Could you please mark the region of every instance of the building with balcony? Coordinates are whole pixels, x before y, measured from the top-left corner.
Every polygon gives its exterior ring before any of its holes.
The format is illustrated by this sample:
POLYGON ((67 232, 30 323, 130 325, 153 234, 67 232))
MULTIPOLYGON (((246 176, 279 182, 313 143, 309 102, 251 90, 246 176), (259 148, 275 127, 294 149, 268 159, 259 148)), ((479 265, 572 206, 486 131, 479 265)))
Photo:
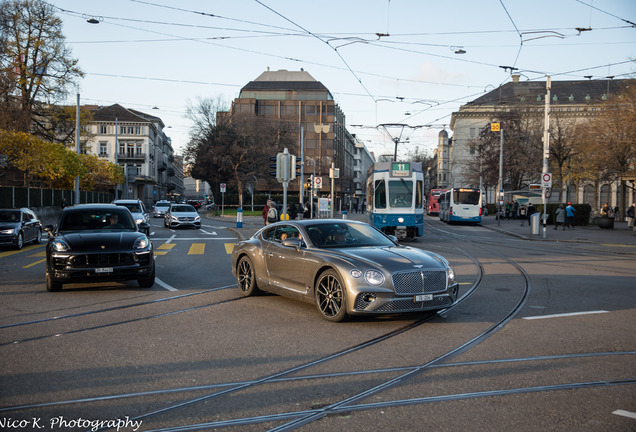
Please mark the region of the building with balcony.
POLYGON ((127 183, 118 186, 118 194, 121 198, 140 199, 148 206, 161 199, 170 199, 171 194, 183 195, 183 166, 179 164, 179 159, 175 157, 170 138, 164 132, 165 125, 160 118, 116 104, 106 107, 92 107, 93 122, 87 127, 92 137, 86 144, 87 151, 106 159, 123 167, 127 183))

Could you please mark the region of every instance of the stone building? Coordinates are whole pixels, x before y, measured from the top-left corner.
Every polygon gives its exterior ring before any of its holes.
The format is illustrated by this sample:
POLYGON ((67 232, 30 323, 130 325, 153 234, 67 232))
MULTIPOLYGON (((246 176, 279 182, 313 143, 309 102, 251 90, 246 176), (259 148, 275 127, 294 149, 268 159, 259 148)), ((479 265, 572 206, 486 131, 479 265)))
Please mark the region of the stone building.
MULTIPOLYGON (((246 114, 283 119, 293 122, 297 125, 297 145, 288 151, 300 158, 302 141, 303 145, 305 181, 315 171, 316 176, 321 177, 322 185, 330 185, 329 171, 332 165, 339 170, 339 178, 335 180, 335 193, 339 201, 336 208, 340 208, 353 196, 364 196, 364 182, 358 182, 363 164, 363 153, 357 153, 356 147, 360 145, 345 127, 345 116, 327 88, 302 69, 298 71, 279 70, 275 71, 266 71, 242 88, 238 98, 234 99, 230 113, 221 113, 225 115, 233 113, 246 114)), ((288 189, 297 193, 300 187, 298 178, 288 189)), ((330 192, 323 186, 319 194, 325 196, 330 192)))
MULTIPOLYGON (((490 125, 500 113, 515 110, 529 117, 535 117, 538 133, 541 137, 544 123, 546 88, 546 81, 520 81, 518 75, 513 75, 511 81, 460 107, 459 111, 452 113, 450 128, 453 132, 452 140, 448 146, 450 169, 448 187, 479 187, 479 182, 469 175, 467 167, 476 160, 475 142, 479 137, 480 131, 490 125)), ((587 121, 597 116, 601 109, 601 104, 609 98, 612 92, 629 83, 636 84, 636 80, 606 80, 559 81, 551 80, 550 107, 551 127, 554 125, 556 116, 561 124, 574 125, 587 121)), ((588 182, 577 185, 565 185, 566 192, 562 199, 578 203, 589 203, 593 209, 599 209, 599 203, 608 202, 616 206, 619 202, 618 182, 601 184, 598 192, 595 185, 588 182)), ((440 149, 447 149, 441 144, 438 148, 438 179, 444 173, 439 169, 444 160, 440 155, 440 149)), ((527 183, 538 183, 541 172, 537 172, 535 177, 527 179, 527 183)), ((490 202, 494 202, 495 190, 486 191, 490 202)), ((634 195, 632 184, 631 195, 627 197, 627 201, 632 202, 634 195)), ((509 191, 511 186, 504 183, 504 190, 509 191)), ((552 199, 559 199, 556 193, 552 199)))

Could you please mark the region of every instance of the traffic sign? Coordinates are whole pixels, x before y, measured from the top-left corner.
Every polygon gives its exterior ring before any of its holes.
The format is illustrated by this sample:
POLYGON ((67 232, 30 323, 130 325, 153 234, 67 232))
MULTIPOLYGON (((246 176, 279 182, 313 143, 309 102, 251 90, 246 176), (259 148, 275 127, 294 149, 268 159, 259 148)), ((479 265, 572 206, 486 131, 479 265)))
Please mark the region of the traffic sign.
POLYGON ((542 176, 542 187, 545 188, 551 188, 552 186, 552 178, 551 173, 543 173, 542 176))
POLYGON ((226 191, 226 185, 225 183, 221 183, 220 186, 220 191, 221 193, 225 193, 226 191))
POLYGON ((491 123, 491 131, 495 132, 500 131, 500 123, 491 123))
POLYGON ((314 189, 321 189, 322 187, 322 177, 315 177, 314 180, 314 189))

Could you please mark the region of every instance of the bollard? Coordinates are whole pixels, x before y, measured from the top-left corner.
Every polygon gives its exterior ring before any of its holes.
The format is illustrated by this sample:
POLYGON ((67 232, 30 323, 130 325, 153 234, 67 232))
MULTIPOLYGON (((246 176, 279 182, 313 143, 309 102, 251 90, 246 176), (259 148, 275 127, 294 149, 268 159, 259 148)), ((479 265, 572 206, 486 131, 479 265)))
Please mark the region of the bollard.
POLYGON ((347 211, 343 211, 342 214, 342 219, 347 219, 347 211))
POLYGON ((243 212, 242 208, 238 208, 240 209, 237 209, 237 223, 236 227, 238 228, 242 228, 243 222, 243 212))

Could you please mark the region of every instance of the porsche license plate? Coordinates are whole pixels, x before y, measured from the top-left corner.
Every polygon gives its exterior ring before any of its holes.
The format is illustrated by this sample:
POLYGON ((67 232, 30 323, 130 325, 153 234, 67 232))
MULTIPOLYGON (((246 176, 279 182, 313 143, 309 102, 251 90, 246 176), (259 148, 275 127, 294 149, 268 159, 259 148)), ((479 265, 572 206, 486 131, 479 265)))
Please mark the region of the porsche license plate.
POLYGON ((107 267, 105 268, 95 268, 95 273, 111 273, 113 272, 113 268, 111 267, 107 267))
POLYGON ((433 300, 433 295, 431 294, 427 294, 425 295, 415 295, 415 297, 414 301, 417 302, 429 301, 433 300))

